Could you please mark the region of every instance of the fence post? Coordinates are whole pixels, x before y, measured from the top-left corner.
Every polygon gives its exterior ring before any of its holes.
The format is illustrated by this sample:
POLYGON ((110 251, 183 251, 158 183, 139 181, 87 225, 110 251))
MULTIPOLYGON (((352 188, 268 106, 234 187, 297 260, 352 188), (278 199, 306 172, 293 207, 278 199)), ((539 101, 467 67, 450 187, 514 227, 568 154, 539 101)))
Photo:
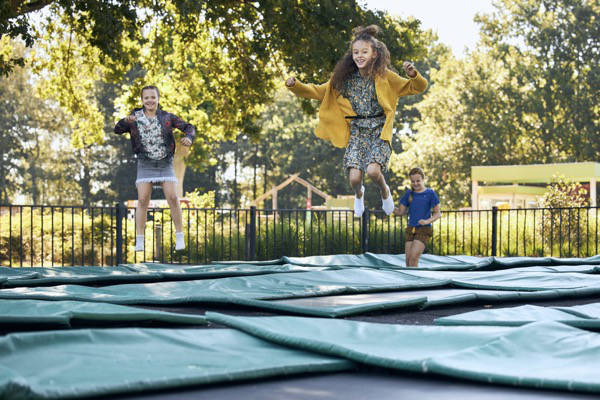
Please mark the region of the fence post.
POLYGON ((362 217, 361 224, 362 222, 361 237, 361 246, 363 253, 364 253, 368 252, 369 232, 369 210, 365 209, 363 214, 362 217))
POLYGON ((492 210, 492 239, 491 237, 492 245, 492 256, 497 256, 497 225, 498 211, 498 207, 493 205, 492 210))
MULTIPOLYGON (((163 251, 163 244, 162 240, 163 236, 163 227, 161 223, 156 223, 154 226, 154 239, 155 247, 154 251, 155 253, 155 260, 159 260, 160 261, 164 260, 163 251)), ((189 229, 188 231, 188 237, 189 235, 189 229)), ((189 217, 188 220, 189 222, 189 217)))
POLYGON ((115 267, 122 263, 123 236, 123 228, 122 219, 126 216, 127 210, 123 203, 116 204, 116 254, 115 267))
POLYGON ((247 251, 246 258, 252 261, 256 259, 256 235, 257 237, 256 228, 256 207, 251 205, 250 210, 250 219, 249 226, 247 226, 247 251))

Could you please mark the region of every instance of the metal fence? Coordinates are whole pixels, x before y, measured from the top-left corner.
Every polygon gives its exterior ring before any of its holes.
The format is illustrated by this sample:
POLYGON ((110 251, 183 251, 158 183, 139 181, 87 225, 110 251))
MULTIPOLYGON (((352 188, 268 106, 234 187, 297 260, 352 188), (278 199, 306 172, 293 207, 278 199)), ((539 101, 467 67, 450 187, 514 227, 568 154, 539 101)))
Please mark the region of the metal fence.
MULTIPOLYGON (((351 210, 317 210, 219 209, 183 208, 184 229, 187 245, 184 251, 174 251, 174 229, 168 209, 149 209, 145 235, 145 252, 134 252, 136 210, 119 205, 111 207, 0 205, 0 265, 15 267, 42 266, 110 265, 143 262, 198 264, 227 260, 267 260, 287 256, 303 256, 332 254, 387 253, 404 253, 406 219, 394 215, 387 217, 380 211, 366 211, 361 218, 355 218, 351 210)), ((444 211, 440 220, 434 223, 434 234, 427 246, 427 253, 443 255, 584 257, 598 254, 598 209, 594 207, 579 208, 558 208, 467 210, 444 211)))

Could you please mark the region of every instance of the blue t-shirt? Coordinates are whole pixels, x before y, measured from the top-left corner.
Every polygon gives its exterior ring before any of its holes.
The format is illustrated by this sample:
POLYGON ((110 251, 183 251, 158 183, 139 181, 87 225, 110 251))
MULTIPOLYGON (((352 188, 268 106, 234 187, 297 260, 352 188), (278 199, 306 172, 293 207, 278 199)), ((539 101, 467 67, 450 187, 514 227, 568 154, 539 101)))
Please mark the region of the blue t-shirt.
MULTIPOLYGON (((422 219, 427 219, 431 217, 431 210, 440 203, 438 196, 432 189, 428 188, 422 192, 418 193, 411 190, 406 192, 400 201, 401 204, 408 208, 409 220, 409 226, 415 227, 420 226, 418 221, 422 219), (409 207, 409 196, 412 192, 412 201, 409 207)), ((432 226, 430 224, 426 226, 432 226)))

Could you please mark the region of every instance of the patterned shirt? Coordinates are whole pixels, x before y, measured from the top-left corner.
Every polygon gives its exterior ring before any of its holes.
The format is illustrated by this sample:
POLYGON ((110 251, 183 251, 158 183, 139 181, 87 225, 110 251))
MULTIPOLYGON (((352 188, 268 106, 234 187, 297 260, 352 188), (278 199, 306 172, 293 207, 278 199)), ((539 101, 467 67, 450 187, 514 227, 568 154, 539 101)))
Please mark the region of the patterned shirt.
POLYGON ((141 109, 135 112, 137 126, 140 136, 143 149, 143 155, 147 158, 153 160, 163 160, 167 155, 167 148, 157 116, 149 119, 141 109))
MULTIPOLYGON (((374 80, 369 78, 363 78, 359 71, 355 71, 345 80, 341 95, 349 100, 356 115, 366 116, 382 114, 384 113, 383 108, 378 103, 374 80)), ((366 128, 376 128, 385 124, 386 117, 383 115, 381 117, 361 119, 355 119, 351 120, 351 124, 366 128)))

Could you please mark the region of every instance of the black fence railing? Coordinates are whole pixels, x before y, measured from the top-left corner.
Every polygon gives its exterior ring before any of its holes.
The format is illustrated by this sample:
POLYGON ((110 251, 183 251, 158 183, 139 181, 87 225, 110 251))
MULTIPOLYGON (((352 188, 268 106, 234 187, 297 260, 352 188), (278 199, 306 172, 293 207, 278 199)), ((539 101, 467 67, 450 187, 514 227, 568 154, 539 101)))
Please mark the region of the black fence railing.
MULTIPOLYGON (((0 205, 0 265, 14 267, 95 265, 100 266, 144 262, 200 264, 223 260, 267 260, 287 256, 302 256, 336 254, 356 254, 367 252, 398 254, 404 252, 406 219, 394 215, 387 217, 380 211, 366 211, 361 218, 355 218, 351 210, 315 210, 293 209, 288 210, 248 209, 183 209, 184 229, 187 246, 183 251, 174 251, 174 229, 168 209, 149 209, 145 235, 145 252, 134 252, 136 210, 122 206, 106 207, 0 205)), ((598 254, 598 207, 576 208, 497 209, 487 210, 445 210, 440 220, 434 223, 434 234, 427 246, 427 253, 443 255, 584 257, 598 254)))

